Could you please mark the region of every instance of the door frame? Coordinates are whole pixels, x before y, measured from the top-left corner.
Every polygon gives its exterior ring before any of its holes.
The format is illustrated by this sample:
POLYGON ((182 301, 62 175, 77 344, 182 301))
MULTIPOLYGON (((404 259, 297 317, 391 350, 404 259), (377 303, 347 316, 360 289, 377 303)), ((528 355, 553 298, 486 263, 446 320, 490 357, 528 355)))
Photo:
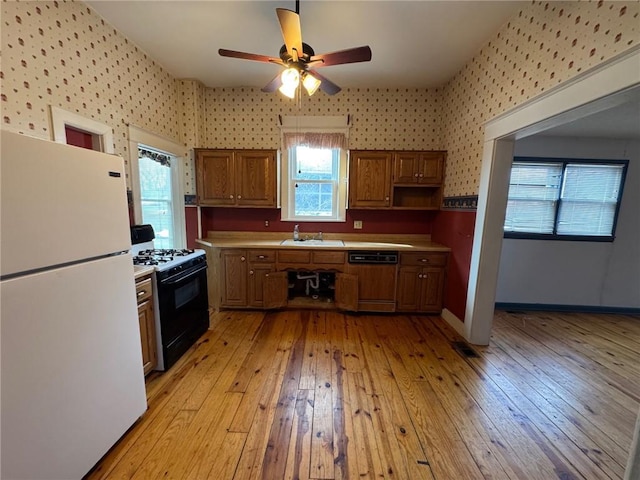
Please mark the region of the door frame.
POLYGON ((640 90, 640 46, 637 46, 558 86, 546 93, 521 105, 517 108, 501 115, 486 123, 479 192, 464 323, 448 315, 447 321, 472 344, 488 345, 494 316, 496 288, 502 244, 504 219, 507 199, 509 179, 515 141, 603 110, 625 103, 640 90))

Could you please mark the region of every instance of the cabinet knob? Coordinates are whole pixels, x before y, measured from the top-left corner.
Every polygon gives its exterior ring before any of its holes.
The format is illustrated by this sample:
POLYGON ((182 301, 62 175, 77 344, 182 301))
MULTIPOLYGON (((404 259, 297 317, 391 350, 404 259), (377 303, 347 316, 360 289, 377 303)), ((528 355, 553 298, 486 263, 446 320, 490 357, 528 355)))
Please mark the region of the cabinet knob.
POLYGON ((233 194, 230 194, 229 198, 232 199, 234 198, 233 194))
POLYGON ((254 271, 252 270, 250 270, 249 273, 250 275, 254 275, 254 271))
POLYGON ((424 175, 425 174, 421 173, 419 175, 420 178, 424 177, 424 175))
POLYGON ((237 198, 240 199, 243 197, 240 195, 238 195, 237 198))
POLYGON ((244 256, 241 256, 240 258, 243 263, 246 259, 244 256))
POLYGON ((260 255, 259 254, 258 259, 264 259, 267 257, 264 255, 260 255))
POLYGON ((423 263, 429 263, 429 259, 425 258, 422 258, 420 261, 423 263))
POLYGON ((421 275, 420 273, 418 276, 419 279, 422 279, 423 277, 422 273, 421 275))
POLYGON ((147 293, 146 290, 142 290, 138 292, 137 295, 139 297, 145 295, 147 293))
POLYGON ((385 198, 386 201, 389 201, 390 199, 389 195, 388 197, 387 195, 385 198))
POLYGON ((414 177, 418 177, 418 173, 416 173, 415 172, 414 177))

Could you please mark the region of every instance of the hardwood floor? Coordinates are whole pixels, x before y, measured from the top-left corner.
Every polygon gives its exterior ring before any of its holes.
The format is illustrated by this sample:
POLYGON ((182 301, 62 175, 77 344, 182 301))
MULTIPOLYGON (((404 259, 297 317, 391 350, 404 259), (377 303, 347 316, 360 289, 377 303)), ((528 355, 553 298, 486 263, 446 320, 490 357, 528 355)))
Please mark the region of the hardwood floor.
POLYGON ((473 348, 474 358, 454 349, 452 343, 461 340, 441 318, 422 316, 345 315, 329 311, 302 310, 277 312, 222 312, 212 315, 212 328, 168 373, 152 375, 147 384, 149 410, 103 459, 86 479, 361 479, 366 478, 455 480, 460 479, 622 479, 640 402, 640 316, 497 312, 491 346, 473 348))

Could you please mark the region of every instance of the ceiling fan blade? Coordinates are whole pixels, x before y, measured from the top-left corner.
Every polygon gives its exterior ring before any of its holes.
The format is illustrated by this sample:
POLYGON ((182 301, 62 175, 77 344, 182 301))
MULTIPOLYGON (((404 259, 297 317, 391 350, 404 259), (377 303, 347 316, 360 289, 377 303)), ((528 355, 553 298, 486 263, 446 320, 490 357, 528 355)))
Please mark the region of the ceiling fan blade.
POLYGON ((323 67, 350 63, 365 62, 370 61, 372 57, 372 53, 369 46, 362 46, 334 52, 312 56, 309 62, 323 61, 315 65, 317 67, 323 67))
POLYGON ((280 71, 277 76, 273 78, 270 82, 261 89, 264 92, 272 93, 279 89, 282 84, 281 73, 280 71))
POLYGON ((281 59, 276 58, 263 55, 242 52, 230 50, 223 49, 219 49, 218 52, 220 56, 235 58, 250 60, 261 62, 270 63, 274 63, 282 65, 283 63, 281 59))
POLYGON ((276 10, 282 32, 285 45, 286 45, 288 54, 297 59, 297 57, 302 57, 303 52, 301 31, 299 14, 288 9, 278 8, 276 10), (296 53, 293 52, 295 48, 296 53))
POLYGON ((333 95, 341 91, 341 87, 332 82, 331 81, 314 70, 308 70, 309 73, 321 81, 320 88, 323 92, 329 95, 333 95))

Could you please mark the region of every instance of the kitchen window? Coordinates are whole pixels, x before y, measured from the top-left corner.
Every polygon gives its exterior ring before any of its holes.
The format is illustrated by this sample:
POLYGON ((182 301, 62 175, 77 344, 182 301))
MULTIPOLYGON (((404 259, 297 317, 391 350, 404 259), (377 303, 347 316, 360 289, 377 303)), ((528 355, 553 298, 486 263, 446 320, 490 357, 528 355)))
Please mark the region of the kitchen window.
POLYGON ((172 195, 172 179, 171 164, 177 160, 163 153, 146 148, 138 147, 138 164, 140 184, 140 198, 142 214, 142 223, 152 225, 155 233, 154 247, 165 249, 174 248, 175 242, 175 236, 172 195))
POLYGON ((614 241, 616 223, 628 162, 624 160, 598 160, 548 159, 516 157, 512 166, 504 229, 506 238, 552 239, 561 240, 614 241))
POLYGON ((283 125, 282 188, 282 220, 301 222, 344 222, 346 217, 347 177, 346 119, 342 117, 288 117, 290 126, 283 125))
POLYGON ((157 135, 134 126, 129 125, 129 147, 131 154, 131 184, 133 196, 134 218, 136 224, 152 224, 155 233, 154 248, 186 248, 186 242, 183 179, 183 163, 186 156, 185 147, 157 135))

